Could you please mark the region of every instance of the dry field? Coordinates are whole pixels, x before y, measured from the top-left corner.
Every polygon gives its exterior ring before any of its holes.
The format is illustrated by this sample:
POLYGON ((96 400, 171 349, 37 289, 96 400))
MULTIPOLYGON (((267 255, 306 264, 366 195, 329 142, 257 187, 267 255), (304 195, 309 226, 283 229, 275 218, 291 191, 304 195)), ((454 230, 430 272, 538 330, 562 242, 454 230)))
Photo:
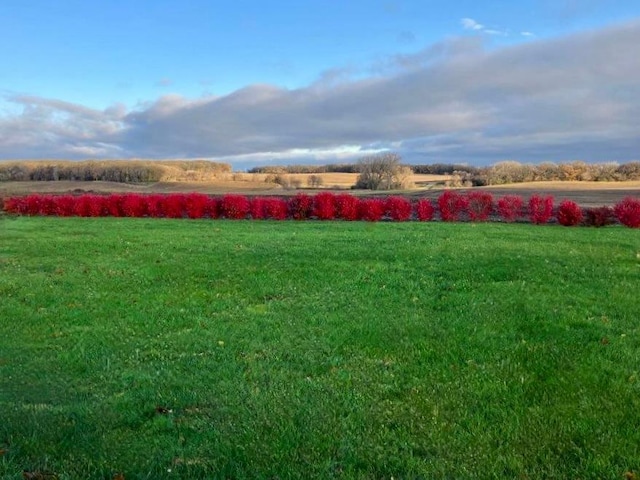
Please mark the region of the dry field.
MULTIPOLYGON (((249 195, 291 195, 300 191, 311 193, 322 191, 347 191, 359 195, 370 195, 375 193, 368 191, 350 191, 356 180, 358 174, 340 173, 315 174, 322 178, 322 187, 318 189, 307 188, 309 174, 287 174, 282 176, 291 181, 297 181, 302 185, 302 189, 285 189, 280 185, 268 181, 270 176, 266 174, 231 173, 221 175, 217 179, 210 181, 178 182, 161 182, 146 184, 128 184, 109 182, 58 181, 54 182, 0 182, 0 196, 21 195, 32 193, 123 193, 127 192, 156 193, 196 192, 210 194, 220 194, 236 192, 249 195)), ((533 194, 553 195, 557 200, 566 199, 573 200, 585 207, 611 205, 628 196, 640 197, 640 180, 627 182, 537 182, 486 187, 480 188, 490 191, 497 196, 512 194, 522 195, 526 198, 533 194)), ((420 197, 437 198, 449 177, 434 175, 413 175, 410 180, 415 184, 414 188, 392 193, 420 197)), ((378 194, 388 194, 391 192, 374 192, 378 194)), ((461 191, 470 190, 464 187, 461 191)))

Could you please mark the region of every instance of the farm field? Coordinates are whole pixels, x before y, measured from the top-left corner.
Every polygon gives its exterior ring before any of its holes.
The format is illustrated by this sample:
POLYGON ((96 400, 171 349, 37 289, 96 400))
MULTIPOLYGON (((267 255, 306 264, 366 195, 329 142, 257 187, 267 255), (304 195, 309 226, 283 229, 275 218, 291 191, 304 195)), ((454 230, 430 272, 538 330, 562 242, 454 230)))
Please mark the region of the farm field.
MULTIPOLYGON (((283 189, 280 185, 266 182, 267 174, 255 174, 241 173, 210 181, 187 182, 183 181, 142 184, 132 184, 98 181, 52 181, 0 182, 0 196, 28 195, 33 193, 52 194, 96 192, 95 193, 186 193, 194 192, 215 195, 222 195, 226 193, 240 193, 248 195, 278 195, 285 196, 294 195, 299 192, 313 193, 321 191, 342 191, 347 190, 354 195, 380 195, 399 194, 411 197, 423 197, 435 200, 440 195, 449 176, 443 175, 412 175, 411 180, 414 184, 414 188, 394 192, 384 191, 374 192, 367 190, 349 190, 355 183, 358 174, 340 173, 316 174, 323 179, 323 187, 319 189, 283 189)), ((473 188, 473 190, 489 191, 497 197, 505 195, 521 195, 526 198, 533 194, 552 195, 558 200, 565 199, 572 200, 584 207, 595 207, 614 204, 629 196, 636 197, 640 196, 640 181, 613 182, 558 181, 556 182, 535 182, 473 188)), ((298 179, 305 187, 307 174, 283 174, 284 177, 298 179)), ((462 187, 461 191, 471 190, 462 187)))
POLYGON ((67 479, 278 478, 406 479, 411 478, 554 478, 619 479, 640 472, 640 296, 636 295, 640 270, 640 238, 635 230, 619 227, 595 229, 514 224, 215 221, 103 218, 3 217, 0 228, 0 479, 21 479, 24 472, 67 479))

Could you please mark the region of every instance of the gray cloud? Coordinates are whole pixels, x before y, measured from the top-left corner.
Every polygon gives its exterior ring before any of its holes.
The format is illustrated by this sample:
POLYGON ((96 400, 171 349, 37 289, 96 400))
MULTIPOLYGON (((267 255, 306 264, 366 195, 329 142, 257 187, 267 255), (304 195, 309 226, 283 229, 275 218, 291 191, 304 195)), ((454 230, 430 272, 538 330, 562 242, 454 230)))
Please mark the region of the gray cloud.
POLYGON ((508 158, 530 161, 582 159, 589 161, 626 161, 640 158, 640 134, 636 119, 640 118, 640 57, 636 52, 640 39, 640 20, 548 41, 537 40, 497 50, 487 50, 477 38, 446 41, 410 55, 391 57, 366 73, 336 68, 308 87, 292 90, 261 84, 251 85, 225 96, 190 99, 171 94, 127 113, 122 106, 99 111, 55 100, 17 95, 6 99, 22 107, 21 114, 0 116, 0 157, 76 157, 99 156, 174 157, 210 157, 245 163, 263 158, 294 160, 299 157, 312 162, 315 152, 340 152, 345 155, 386 148, 400 151, 407 161, 490 163, 508 158))

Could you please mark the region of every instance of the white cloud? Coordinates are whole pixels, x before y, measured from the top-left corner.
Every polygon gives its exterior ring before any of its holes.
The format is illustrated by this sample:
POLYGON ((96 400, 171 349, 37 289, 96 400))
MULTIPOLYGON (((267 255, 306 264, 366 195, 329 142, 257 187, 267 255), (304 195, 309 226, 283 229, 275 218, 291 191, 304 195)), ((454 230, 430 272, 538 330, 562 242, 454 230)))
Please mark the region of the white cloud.
POLYGON ((464 28, 464 29, 469 30, 482 31, 485 27, 481 24, 470 18, 463 18, 462 20, 461 18, 461 23, 464 28))
POLYGON ((292 90, 257 83, 224 96, 192 99, 170 94, 128 112, 121 104, 102 110, 36 96, 4 95, 13 106, 0 115, 0 158, 173 157, 212 157, 247 166, 252 163, 349 158, 388 148, 398 149, 409 162, 452 162, 489 163, 510 157, 528 161, 576 159, 628 161, 640 157, 637 121, 640 116, 640 58, 635 49, 640 42, 640 21, 636 21, 554 40, 536 40, 500 49, 484 50, 481 37, 467 38, 439 43, 414 54, 391 57, 367 75, 337 69, 322 81, 303 88, 292 90))

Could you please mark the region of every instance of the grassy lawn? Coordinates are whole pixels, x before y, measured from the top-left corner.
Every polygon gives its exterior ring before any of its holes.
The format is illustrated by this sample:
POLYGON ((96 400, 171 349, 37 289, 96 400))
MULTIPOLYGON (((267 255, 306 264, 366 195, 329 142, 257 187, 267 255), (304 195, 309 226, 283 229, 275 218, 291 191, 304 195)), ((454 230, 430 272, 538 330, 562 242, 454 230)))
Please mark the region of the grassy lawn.
POLYGON ((133 219, 0 218, 0 479, 22 479, 22 472, 55 472, 61 479, 112 478, 119 472, 127 479, 200 478, 241 479, 291 479, 544 478, 619 479, 640 467, 640 235, 634 230, 618 227, 598 229, 491 224, 466 224, 185 221, 133 219))

